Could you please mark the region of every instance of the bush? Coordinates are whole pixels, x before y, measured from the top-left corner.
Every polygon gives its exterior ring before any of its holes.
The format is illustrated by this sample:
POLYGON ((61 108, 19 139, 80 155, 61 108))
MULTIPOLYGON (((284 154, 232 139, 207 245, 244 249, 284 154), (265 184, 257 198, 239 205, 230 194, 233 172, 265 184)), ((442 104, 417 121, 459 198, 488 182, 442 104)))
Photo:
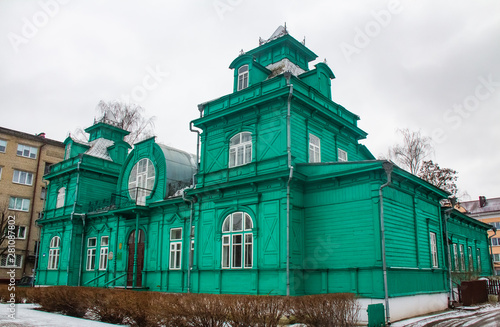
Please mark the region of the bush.
POLYGON ((336 293, 334 294, 311 295, 294 298, 291 302, 291 310, 297 320, 309 326, 325 327, 330 326, 355 326, 360 308, 353 294, 347 293, 336 293))
MULTIPOLYGON (((125 324, 130 326, 201 327, 223 327, 227 326, 238 327, 250 326, 263 327, 275 327, 280 325, 280 321, 286 320, 290 323, 302 323, 308 326, 355 326, 360 307, 353 294, 326 294, 295 297, 243 295, 189 294, 173 294, 158 292, 139 292, 130 290, 108 289, 85 287, 55 286, 56 287, 16 288, 16 303, 31 302, 40 304, 42 310, 91 319, 114 324, 125 324)), ((10 293, 6 287, 0 287, 0 301, 4 302, 10 299, 10 293)))

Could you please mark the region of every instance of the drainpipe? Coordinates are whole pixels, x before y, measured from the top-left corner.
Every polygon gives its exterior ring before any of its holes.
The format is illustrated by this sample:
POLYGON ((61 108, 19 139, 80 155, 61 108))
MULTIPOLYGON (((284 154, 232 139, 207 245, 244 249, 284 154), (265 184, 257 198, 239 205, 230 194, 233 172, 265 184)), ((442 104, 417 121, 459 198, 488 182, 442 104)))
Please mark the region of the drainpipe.
POLYGON ((85 230, 85 214, 81 214, 80 216, 82 220, 82 232, 81 249, 79 267, 79 271, 78 286, 81 286, 82 272, 82 264, 83 258, 85 254, 84 248, 85 230))
MULTIPOLYGON (((25 259, 23 263, 23 276, 26 275, 26 265, 27 259, 29 255, 29 246, 33 221, 34 209, 36 193, 38 182, 40 169, 40 165, 42 153, 42 150, 47 143, 43 143, 40 147, 38 151, 37 166, 35 174, 35 178, 32 199, 30 213, 30 218, 28 227, 28 231, 26 237, 26 244, 24 252, 25 252, 25 259)), ((37 260, 36 254, 34 259, 37 260)), ((33 274, 34 276, 34 271, 33 274)))
MULTIPOLYGON (((199 157, 200 139, 200 131, 198 130, 193 129, 193 123, 191 120, 190 125, 190 131, 193 132, 197 133, 197 145, 196 156, 197 172, 199 172, 200 165, 199 161, 199 157)), ((193 174, 193 188, 195 185, 195 174, 193 174)), ((200 109, 200 117, 202 111, 200 109)))
POLYGON ((136 211, 136 222, 135 233, 134 238, 135 238, 133 263, 133 279, 132 288, 136 288, 137 284, 137 272, 138 248, 139 232, 140 234, 139 225, 139 219, 140 213, 136 211))
POLYGON ((386 321, 387 325, 391 325, 390 318, 389 302, 388 293, 387 270, 386 256, 385 249, 385 236, 384 217, 383 194, 383 189, 391 184, 391 176, 393 168, 393 164, 387 161, 383 163, 383 167, 387 176, 387 182, 379 187, 379 193, 380 209, 381 247, 382 253, 383 271, 384 287, 385 299, 386 317, 386 321))
POLYGON ((451 204, 451 208, 445 210, 444 223, 446 241, 448 257, 448 276, 449 282, 450 294, 449 298, 453 301, 454 301, 454 295, 452 282, 451 267, 451 253, 449 243, 449 237, 447 225, 447 222, 450 217, 450 215, 454 208, 455 204, 455 198, 450 198, 451 204))
POLYGON ((287 82, 287 86, 289 86, 289 94, 287 102, 287 117, 286 121, 287 125, 287 151, 288 159, 289 177, 287 183, 287 190, 286 219, 286 248, 287 252, 286 269, 286 295, 290 297, 290 186, 293 175, 293 170, 291 152, 291 99, 293 95, 293 84, 290 83, 291 76, 291 72, 288 71, 283 74, 287 82))
POLYGON ((490 260, 491 270, 491 274, 494 274, 495 272, 493 260, 493 256, 492 247, 491 238, 492 238, 497 235, 497 231, 496 227, 493 226, 491 229, 493 230, 494 234, 490 235, 492 236, 486 237, 489 239, 488 246, 489 244, 490 260))
POLYGON ((187 199, 185 196, 185 189, 182 193, 182 198, 185 202, 189 202, 190 206, 189 230, 188 249, 189 249, 188 254, 188 259, 189 265, 188 263, 187 280, 187 293, 191 293, 191 279, 190 281, 191 275, 191 271, 193 263, 193 255, 191 245, 192 240, 194 235, 192 235, 192 228, 193 214, 195 199, 187 199))
MULTIPOLYGON (((74 199, 72 211, 70 217, 71 225, 73 225, 73 220, 75 214, 78 195, 80 176, 80 166, 83 158, 80 154, 79 160, 77 164, 77 178, 76 182, 74 199)), ((67 273, 67 284, 69 287, 69 278, 70 271, 71 253, 72 246, 73 232, 73 226, 72 227, 70 237, 69 245, 67 273)))

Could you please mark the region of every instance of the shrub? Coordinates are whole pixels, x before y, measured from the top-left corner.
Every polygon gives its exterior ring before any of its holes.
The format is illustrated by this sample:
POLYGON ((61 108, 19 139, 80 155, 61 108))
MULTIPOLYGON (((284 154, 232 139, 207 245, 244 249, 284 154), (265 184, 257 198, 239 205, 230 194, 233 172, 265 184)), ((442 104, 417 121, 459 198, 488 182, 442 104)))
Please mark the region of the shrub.
POLYGON ((316 326, 320 327, 335 326, 352 326, 356 325, 358 315, 360 307, 353 294, 347 293, 336 293, 334 294, 311 295, 294 298, 291 302, 291 310, 298 321, 304 323, 308 326, 316 326))
POLYGON ((37 302, 41 305, 42 309, 51 312, 60 312, 60 313, 76 317, 84 317, 89 308, 89 299, 93 298, 93 292, 91 289, 82 287, 60 286, 54 287, 46 287, 38 289, 39 295, 37 302))

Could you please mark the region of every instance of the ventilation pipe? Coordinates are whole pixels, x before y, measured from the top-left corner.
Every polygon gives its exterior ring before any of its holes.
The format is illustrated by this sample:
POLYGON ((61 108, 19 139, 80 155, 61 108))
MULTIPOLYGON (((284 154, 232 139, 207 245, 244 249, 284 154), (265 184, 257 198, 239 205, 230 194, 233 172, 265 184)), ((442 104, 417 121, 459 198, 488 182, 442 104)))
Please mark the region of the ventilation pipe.
POLYGON ((289 89, 289 93, 287 103, 287 117, 286 121, 287 127, 287 152, 288 158, 287 162, 289 170, 289 177, 287 183, 287 189, 286 220, 286 249, 287 253, 286 266, 286 295, 289 296, 290 294, 290 187, 291 181, 293 177, 293 170, 291 152, 291 99, 293 95, 293 84, 290 83, 291 76, 291 72, 288 71, 283 74, 286 79, 289 89))
POLYGON ((390 315, 389 304, 388 291, 387 272, 387 268, 385 246, 385 236, 384 217, 383 194, 383 189, 391 184, 391 177, 393 169, 393 163, 386 161, 382 164, 387 177, 387 182, 380 186, 379 190, 380 212, 380 223, 381 245, 383 270, 384 293, 385 297, 386 321, 387 325, 390 325, 390 315))

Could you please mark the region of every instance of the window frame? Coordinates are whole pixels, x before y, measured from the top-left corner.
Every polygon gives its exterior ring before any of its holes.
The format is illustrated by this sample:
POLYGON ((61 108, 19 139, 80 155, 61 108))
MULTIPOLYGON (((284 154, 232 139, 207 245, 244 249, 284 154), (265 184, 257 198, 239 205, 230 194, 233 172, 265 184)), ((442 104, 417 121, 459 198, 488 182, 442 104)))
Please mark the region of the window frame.
POLYGON ((12 197, 11 195, 9 202, 8 208, 9 210, 18 211, 28 212, 30 211, 30 207, 31 201, 30 199, 18 197, 12 197), (19 201, 20 199, 21 203, 21 208, 16 208, 19 201), (14 206, 11 206, 12 203, 14 203, 14 206), (22 209, 25 208, 26 206, 26 209, 22 209), (24 204, 27 203, 26 205, 24 204))
POLYGON ((464 245, 462 244, 459 245, 460 263, 460 269, 461 271, 465 271, 465 258, 464 245))
POLYGON ((131 199, 136 201, 136 204, 141 205, 146 205, 146 199, 151 193, 154 187, 156 179, 156 168, 154 164, 151 159, 147 158, 140 158, 134 165, 130 171, 127 179, 129 195, 131 199), (146 162, 144 171, 143 172, 141 166, 146 162), (133 176, 135 180, 131 180, 133 176))
POLYGON ((55 236, 51 238, 49 248, 48 264, 47 269, 50 270, 57 270, 59 266, 60 254, 60 238, 59 236, 55 236))
POLYGON ((437 236, 435 232, 430 232, 430 240, 431 260, 431 264, 433 268, 438 268, 439 266, 439 259, 437 245, 437 236))
POLYGON ((169 270, 180 270, 182 266, 182 234, 183 230, 182 227, 170 228, 170 236, 169 241, 170 239, 169 252, 169 270), (177 236, 177 232, 179 232, 178 234, 177 236))
POLYGON ((13 173, 12 183, 23 185, 32 186, 33 184, 34 174, 30 172, 15 169, 14 168, 13 173), (29 182, 27 181, 30 180, 29 182))
POLYGON ((8 141, 3 139, 0 139, 0 153, 5 153, 6 151, 8 141), (1 144, 4 143, 3 145, 1 144), (3 147, 3 151, 2 149, 3 147))
POLYGON ((238 74, 237 81, 237 91, 239 91, 248 88, 249 84, 249 65, 247 64, 239 67, 237 73, 238 74))
POLYGON ((458 249, 458 245, 455 243, 453 243, 453 249, 454 267, 454 271, 459 271, 459 262, 458 249))
POLYGON ((338 148, 337 151, 338 162, 347 162, 348 160, 348 155, 347 151, 344 150, 340 148, 338 148))
POLYGON ((95 270, 96 264, 95 266, 96 258, 97 242, 97 238, 95 237, 90 237, 88 238, 87 239, 87 258, 86 269, 87 271, 91 271, 95 270), (91 244, 91 240, 93 240, 93 244, 91 244))
POLYGON ((28 145, 19 143, 16 152, 17 156, 19 156, 31 159, 36 159, 38 154, 38 148, 28 145), (25 153, 27 150, 29 154, 25 155, 25 153))
POLYGON ((108 264, 109 244, 109 236, 101 236, 100 240, 99 269, 101 271, 107 270, 108 264), (106 240, 105 242, 103 241, 106 240))
POLYGON ((226 216, 222 223, 221 229, 222 233, 221 242, 221 269, 252 269, 254 266, 254 244, 253 221, 251 217, 248 213, 241 211, 236 211, 226 216), (235 216, 239 216, 238 221, 234 221, 235 216), (237 255, 234 253, 240 253, 237 255))
POLYGON ((56 208, 61 208, 65 206, 66 194, 66 187, 62 186, 64 187, 60 187, 57 191, 56 206, 56 208))
POLYGON ((18 269, 22 268, 23 262, 23 256, 22 254, 10 253, 5 253, 0 256, 0 268, 3 268, 18 269), (9 264, 10 261, 13 256, 15 264, 9 264), (19 261, 19 264, 16 263, 19 261))
POLYGON ((232 168, 242 166, 248 164, 252 162, 253 150, 253 141, 252 132, 245 131, 236 134, 230 138, 229 143, 229 151, 228 168, 232 168), (250 139, 243 141, 243 140, 246 135, 250 139), (241 157, 241 162, 238 161, 241 157))
POLYGON ((311 133, 309 133, 309 152, 308 150, 309 156, 309 163, 317 163, 321 162, 321 139, 315 135, 311 133), (315 144, 316 142, 317 140, 317 144, 315 144))
POLYGON ((468 265, 469 271, 474 271, 474 265, 473 258, 472 247, 470 246, 468 246, 468 265))

